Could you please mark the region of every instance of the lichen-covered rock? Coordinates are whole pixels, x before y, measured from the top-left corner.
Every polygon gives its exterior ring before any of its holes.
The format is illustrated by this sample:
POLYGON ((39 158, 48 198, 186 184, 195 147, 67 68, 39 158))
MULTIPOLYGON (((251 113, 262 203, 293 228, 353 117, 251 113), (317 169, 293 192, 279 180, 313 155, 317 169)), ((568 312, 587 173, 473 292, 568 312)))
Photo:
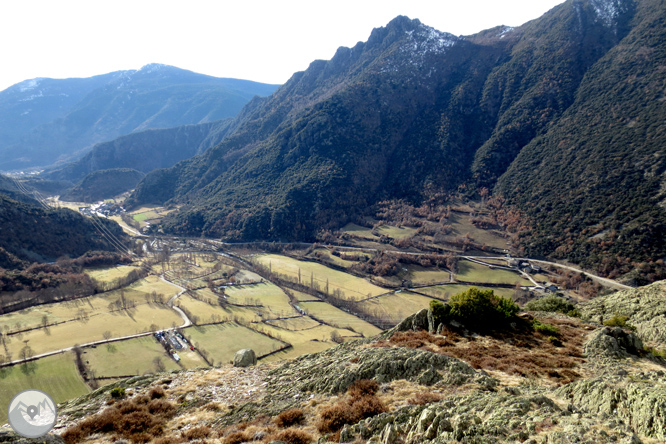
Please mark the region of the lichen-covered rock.
POLYGON ((593 415, 606 415, 613 420, 630 425, 634 432, 661 440, 666 442, 666 372, 662 371, 643 373, 629 377, 621 377, 609 378, 608 376, 574 382, 558 389, 557 394, 568 399, 571 403, 593 415))
POLYGON ((584 346, 584 352, 586 357, 596 359, 614 359, 625 358, 631 355, 637 355, 643 348, 643 343, 634 333, 626 331, 619 327, 605 327, 596 330, 590 335, 584 346))
POLYGON ((0 443, 7 444, 64 444, 65 442, 60 436, 52 433, 43 436, 38 438, 26 438, 14 433, 10 432, 0 432, 0 443))
POLYGON ((628 322, 636 328, 636 334, 644 343, 661 348, 666 346, 666 281, 660 281, 647 286, 629 290, 620 291, 596 298, 584 304, 580 308, 583 318, 596 322, 600 320, 606 321, 616 315, 628 316, 628 322))
POLYGON ((255 352, 251 349, 243 349, 236 352, 234 356, 234 359, 233 363, 235 367, 246 367, 257 364, 257 358, 255 352))
POLYGON ((402 321, 396 326, 384 334, 389 336, 398 331, 404 331, 411 330, 415 331, 424 330, 430 330, 430 324, 429 319, 433 318, 431 314, 429 318, 429 309, 423 309, 418 312, 406 318, 402 321))
POLYGON ((426 385, 431 385, 440 381, 448 384, 459 385, 469 382, 475 382, 490 388, 496 384, 495 380, 475 370, 469 365, 457 359, 421 350, 351 345, 345 344, 316 354, 301 356, 271 372, 271 384, 293 387, 299 390, 323 393, 336 393, 343 392, 358 379, 374 379, 379 383, 386 383, 400 378, 426 385))

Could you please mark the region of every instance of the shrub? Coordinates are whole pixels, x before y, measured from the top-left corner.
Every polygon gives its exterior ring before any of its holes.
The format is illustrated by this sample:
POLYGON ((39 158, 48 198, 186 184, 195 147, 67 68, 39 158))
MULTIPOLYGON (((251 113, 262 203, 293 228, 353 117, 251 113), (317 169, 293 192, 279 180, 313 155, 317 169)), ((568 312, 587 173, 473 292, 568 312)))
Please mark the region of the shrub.
POLYGON ((343 400, 328 408, 322 411, 320 415, 320 420, 317 426, 318 430, 322 433, 333 433, 339 431, 346 424, 354 424, 362 420, 376 415, 385 412, 386 408, 381 401, 375 394, 379 387, 375 380, 366 380, 357 381, 349 387, 347 399, 343 400))
POLYGON ((304 420, 304 414, 302 409, 296 408, 288 410, 282 412, 276 417, 275 422, 277 426, 282 428, 291 426, 299 423, 304 420))
POLYGON ((623 315, 616 314, 612 318, 602 323, 606 326, 626 328, 631 330, 635 330, 635 327, 627 322, 630 317, 623 315))
POLYGON ((243 432, 233 432, 225 437, 224 440, 224 444, 239 444, 245 442, 252 441, 252 437, 250 437, 247 433, 243 432))
POLYGON ((189 441, 197 439, 202 439, 206 438, 210 435, 212 431, 210 427, 206 425, 200 426, 188 429, 187 431, 183 432, 183 437, 189 441))
POLYGON ((466 291, 452 296, 448 304, 450 307, 450 316, 470 328, 485 329, 490 329, 501 326, 514 317, 520 308, 510 299, 496 296, 492 290, 480 290, 476 287, 472 287, 466 291))
POLYGON ((148 395, 151 399, 155 399, 164 398, 166 395, 164 388, 160 386, 155 386, 157 387, 153 387, 149 392, 148 395))
POLYGON ((359 398, 368 395, 375 395, 379 389, 379 385, 375 380, 369 379, 361 379, 354 382, 348 389, 348 394, 353 398, 359 398))
POLYGON ((125 389, 122 387, 117 387, 115 388, 114 388, 109 392, 112 398, 117 399, 121 399, 125 397, 125 389))
POLYGON ((313 438, 310 434, 302 430, 294 429, 288 429, 281 431, 275 436, 275 440, 282 441, 288 444, 308 444, 312 442, 313 438))
POLYGON ((542 298, 533 300, 528 302, 524 305, 524 309, 530 311, 558 312, 579 318, 580 314, 573 303, 561 297, 554 295, 549 295, 542 298))
POLYGON ((423 405, 438 402, 442 399, 441 395, 430 392, 419 392, 409 399, 408 403, 412 405, 423 405))
POLYGON ((450 306, 439 301, 435 300, 431 300, 429 306, 433 316, 435 327, 436 327, 440 324, 446 323, 448 319, 450 311, 450 306))
POLYGON ((556 336, 560 334, 558 327, 553 325, 541 322, 537 320, 533 320, 532 326, 534 330, 548 336, 556 336))

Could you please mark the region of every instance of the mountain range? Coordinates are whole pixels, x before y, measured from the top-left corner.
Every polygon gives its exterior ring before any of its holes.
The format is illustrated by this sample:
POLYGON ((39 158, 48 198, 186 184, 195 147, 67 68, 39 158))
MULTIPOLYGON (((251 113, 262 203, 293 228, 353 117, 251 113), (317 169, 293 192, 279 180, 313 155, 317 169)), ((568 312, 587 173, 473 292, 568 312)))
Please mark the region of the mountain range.
POLYGON ((655 265, 665 255, 666 214, 663 204, 665 121, 666 7, 657 0, 570 0, 516 29, 502 26, 470 36, 454 36, 400 16, 352 48, 340 48, 330 61, 314 61, 306 71, 297 73, 269 97, 245 107, 220 144, 173 167, 152 172, 141 181, 129 202, 183 205, 179 212, 164 221, 163 229, 176 233, 221 237, 234 240, 275 239, 314 239, 318 230, 342 226, 382 199, 405 199, 419 205, 436 192, 462 192, 473 195, 484 187, 523 213, 522 244, 527 254, 571 259, 606 273, 625 271, 639 263, 655 265))
POLYGON ((42 167, 72 159, 97 143, 112 140, 120 136, 152 128, 169 128, 182 125, 211 122, 234 116, 255 95, 265 96, 273 92, 276 86, 244 80, 211 77, 165 65, 149 64, 138 70, 119 71, 89 78, 71 79, 56 79, 40 78, 24 81, 0 92, 0 169, 5 171, 35 167, 42 167))

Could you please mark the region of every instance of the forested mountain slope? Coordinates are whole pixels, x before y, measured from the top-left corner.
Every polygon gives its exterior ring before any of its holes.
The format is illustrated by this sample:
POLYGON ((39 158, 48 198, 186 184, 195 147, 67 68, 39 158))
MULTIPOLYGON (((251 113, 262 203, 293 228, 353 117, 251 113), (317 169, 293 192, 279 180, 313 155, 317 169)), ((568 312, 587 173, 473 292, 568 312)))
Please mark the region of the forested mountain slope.
POLYGON ((417 204, 436 194, 487 187, 527 212, 523 225, 534 228, 523 241, 531 254, 555 254, 579 261, 595 261, 595 250, 619 255, 614 263, 653 260, 665 255, 662 228, 666 214, 658 204, 662 170, 659 166, 666 142, 663 138, 663 67, 665 5, 655 0, 569 0, 538 19, 517 28, 498 27, 469 37, 455 37, 401 16, 373 32, 367 42, 340 49, 330 61, 316 61, 304 72, 300 72, 268 98, 252 105, 222 143, 199 156, 148 175, 139 185, 132 199, 133 203, 185 203, 180 213, 166 220, 164 228, 173 232, 241 239, 312 239, 321 228, 338 228, 383 199, 406 199, 417 204), (626 234, 616 248, 606 242, 586 239, 608 228, 598 224, 609 215, 626 234), (572 239, 573 248, 562 248, 566 239, 572 239), (598 205, 587 204, 598 197, 598 205))

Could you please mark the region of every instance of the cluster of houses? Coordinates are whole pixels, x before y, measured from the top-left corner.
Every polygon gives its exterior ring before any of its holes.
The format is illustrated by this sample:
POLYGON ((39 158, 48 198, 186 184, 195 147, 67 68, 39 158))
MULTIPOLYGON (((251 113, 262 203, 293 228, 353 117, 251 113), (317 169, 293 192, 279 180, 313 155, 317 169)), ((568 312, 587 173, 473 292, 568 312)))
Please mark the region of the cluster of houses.
POLYGON ((91 205, 87 207, 79 207, 79 212, 85 215, 90 216, 108 217, 111 216, 118 215, 125 212, 124 208, 123 208, 112 203, 102 201, 91 205))
POLYGON ((194 347, 190 344, 186 338, 184 338, 180 332, 174 330, 158 331, 154 333, 155 338, 160 342, 170 356, 178 363, 181 359, 176 350, 185 350, 189 347, 190 350, 194 350, 194 347))

